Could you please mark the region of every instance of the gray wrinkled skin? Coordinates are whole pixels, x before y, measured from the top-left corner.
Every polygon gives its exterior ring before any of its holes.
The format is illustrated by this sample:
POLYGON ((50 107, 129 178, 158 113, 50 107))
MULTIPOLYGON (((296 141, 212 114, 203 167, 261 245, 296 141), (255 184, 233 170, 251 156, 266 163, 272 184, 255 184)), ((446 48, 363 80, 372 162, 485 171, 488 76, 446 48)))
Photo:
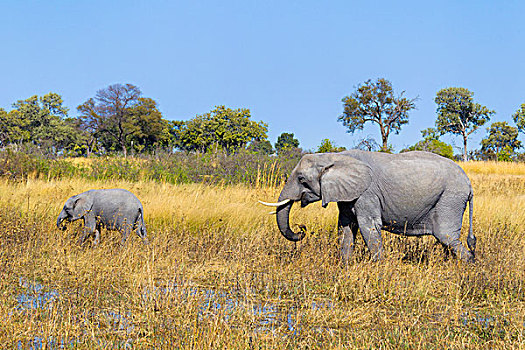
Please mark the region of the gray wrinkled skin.
POLYGON ((79 241, 81 245, 85 240, 88 235, 96 234, 94 244, 98 244, 102 227, 112 230, 119 230, 122 234, 122 244, 125 242, 130 232, 136 230, 137 234, 147 243, 147 234, 143 216, 143 207, 141 203, 135 195, 128 191, 123 189, 103 189, 99 190, 90 190, 71 197, 67 200, 57 219, 57 227, 65 230, 65 222, 69 222, 81 219, 84 221, 84 232, 79 241))
POLYGON ((291 230, 289 223, 289 214, 293 201, 300 201, 303 207, 313 202, 321 200, 324 208, 331 202, 336 202, 339 210, 338 226, 341 245, 342 260, 346 264, 353 251, 356 234, 359 229, 371 253, 372 260, 379 260, 383 253, 381 229, 410 236, 432 235, 445 246, 449 248, 464 261, 473 262, 476 239, 472 232, 472 204, 473 194, 470 181, 462 169, 452 161, 436 154, 418 151, 395 154, 351 150, 339 153, 312 154, 303 156, 291 174, 280 194, 279 200, 292 199, 288 203, 277 208, 277 224, 283 236, 292 241, 297 241, 305 237, 305 232, 296 233, 291 230), (469 201, 470 225, 467 239, 468 251, 460 241, 463 214, 467 205, 469 201))

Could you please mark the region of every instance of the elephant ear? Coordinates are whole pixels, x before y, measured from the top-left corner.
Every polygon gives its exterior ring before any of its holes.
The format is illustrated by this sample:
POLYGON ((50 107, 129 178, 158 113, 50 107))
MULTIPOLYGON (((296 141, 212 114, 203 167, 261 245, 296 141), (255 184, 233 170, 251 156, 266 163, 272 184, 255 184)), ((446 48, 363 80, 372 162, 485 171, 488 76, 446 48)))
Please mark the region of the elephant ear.
POLYGON ((74 203, 72 212, 73 216, 72 220, 77 220, 81 218, 92 208, 93 202, 92 198, 90 196, 83 194, 81 194, 76 196, 74 203))
POLYGON ((366 164, 352 157, 340 155, 334 159, 334 161, 323 169, 320 178, 322 205, 325 208, 329 202, 338 202, 343 201, 348 202, 356 199, 371 185, 372 176, 370 167, 366 164))

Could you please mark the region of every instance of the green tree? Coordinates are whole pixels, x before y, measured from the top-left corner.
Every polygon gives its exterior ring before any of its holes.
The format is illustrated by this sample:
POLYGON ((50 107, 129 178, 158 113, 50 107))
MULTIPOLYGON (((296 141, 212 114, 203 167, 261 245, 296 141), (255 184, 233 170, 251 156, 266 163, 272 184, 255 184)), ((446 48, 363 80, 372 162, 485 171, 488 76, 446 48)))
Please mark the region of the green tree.
POLYGON ((299 147, 299 140, 294 137, 294 133, 288 133, 284 132, 279 135, 275 144, 275 148, 278 155, 281 155, 282 153, 290 150, 299 147))
POLYGON ((439 139, 440 135, 436 128, 427 128, 420 131, 422 136, 424 140, 435 140, 439 139))
POLYGON ((169 143, 172 148, 176 148, 183 149, 181 138, 182 134, 186 127, 187 122, 178 120, 170 120, 172 121, 168 121, 169 139, 169 143))
POLYGON ((180 149, 190 152, 200 152, 204 153, 213 143, 212 131, 207 129, 207 122, 202 115, 198 115, 193 118, 185 122, 183 121, 177 121, 171 125, 174 127, 173 132, 176 141, 175 145, 180 149))
POLYGON ((469 135, 476 131, 479 127, 485 124, 495 112, 473 101, 473 97, 474 93, 465 88, 452 87, 438 91, 436 95, 435 101, 437 105, 437 116, 436 125, 437 129, 441 134, 450 133, 461 136, 463 139, 464 150, 463 148, 463 160, 467 161, 467 144, 469 135))
POLYGON ((250 110, 241 108, 233 110, 224 106, 217 106, 214 110, 203 115, 198 115, 189 121, 183 122, 179 121, 172 124, 172 130, 171 132, 175 139, 176 146, 182 150, 191 151, 206 152, 214 148, 218 149, 222 149, 228 152, 234 152, 244 147, 251 142, 258 140, 262 140, 267 138, 267 124, 261 121, 257 122, 251 120, 251 115, 250 110))
POLYGON ((482 147, 481 150, 483 156, 487 159, 494 159, 506 161, 511 160, 515 153, 515 151, 521 147, 521 143, 518 139, 518 128, 511 126, 506 122, 494 122, 488 129, 487 127, 488 134, 481 142, 482 147))
POLYGON ((446 143, 439 140, 439 134, 436 129, 432 128, 428 128, 421 131, 422 136, 423 140, 419 141, 414 145, 400 152, 413 151, 425 151, 435 153, 447 158, 453 159, 453 150, 452 146, 446 143))
POLYGON ((96 95, 77 107, 80 114, 80 124, 83 131, 88 135, 89 143, 98 142, 108 151, 122 151, 126 158, 129 149, 133 146, 136 150, 149 149, 169 139, 168 123, 163 120, 155 101, 149 98, 143 98, 141 90, 137 86, 130 84, 113 84, 104 89, 97 91, 96 95))
POLYGON ((79 118, 66 118, 65 121, 66 125, 74 131, 70 136, 70 140, 68 144, 65 148, 65 153, 71 156, 85 156, 89 157, 92 152, 96 150, 96 139, 93 138, 91 134, 87 132, 82 124, 82 120, 79 118))
POLYGON ((346 148, 344 147, 339 147, 334 144, 331 140, 327 139, 323 139, 318 147, 316 154, 317 153, 323 153, 336 152, 340 152, 346 150, 346 148))
POLYGON ((131 141, 135 150, 139 152, 146 151, 151 152, 159 147, 169 145, 170 138, 169 127, 169 122, 162 118, 162 113, 158 110, 156 101, 150 98, 145 98, 139 97, 136 105, 131 110, 131 116, 133 132, 131 134, 131 141))
POLYGON ((18 101, 12 105, 16 112, 16 116, 11 120, 18 120, 18 126, 22 132, 29 135, 28 141, 42 149, 57 151, 67 146, 72 140, 72 136, 75 132, 71 125, 65 122, 68 112, 68 108, 64 107, 62 97, 58 94, 51 92, 43 96, 39 97, 35 95, 27 99, 18 101))
POLYGON ((98 140, 98 123, 99 119, 96 113, 95 103, 94 99, 90 99, 83 104, 78 106, 77 111, 81 114, 74 120, 79 131, 79 141, 78 145, 82 150, 80 153, 89 157, 96 148, 98 140))
POLYGON ((347 96, 342 99, 344 109, 343 114, 337 119, 348 128, 348 132, 352 133, 358 130, 362 130, 366 123, 370 122, 378 125, 380 129, 382 141, 382 151, 389 151, 388 139, 392 132, 398 134, 402 126, 408 123, 408 115, 409 111, 415 108, 415 102, 417 98, 411 99, 403 97, 405 90, 399 96, 395 96, 391 82, 381 77, 375 82, 368 80, 364 83, 359 85, 356 90, 351 95, 347 96))
POLYGON ((15 110, 8 112, 1 108, 0 109, 0 145, 3 147, 14 144, 17 145, 30 140, 30 133, 27 127, 27 120, 23 119, 19 111, 15 110))
POLYGON ((262 139, 264 140, 255 140, 248 145, 248 150, 251 152, 260 154, 269 155, 273 154, 274 150, 270 141, 266 139, 262 139))
POLYGON ((520 107, 512 116, 513 119, 519 131, 525 133, 525 103, 520 106, 520 107))

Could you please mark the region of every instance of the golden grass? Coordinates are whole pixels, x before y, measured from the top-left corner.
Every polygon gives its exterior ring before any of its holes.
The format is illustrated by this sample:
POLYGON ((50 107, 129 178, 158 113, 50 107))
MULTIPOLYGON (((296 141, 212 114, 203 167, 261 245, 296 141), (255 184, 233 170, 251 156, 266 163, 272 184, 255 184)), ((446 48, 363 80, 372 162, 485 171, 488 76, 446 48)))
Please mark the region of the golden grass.
POLYGON ((388 349, 409 348, 524 348, 525 294, 525 213, 525 180, 516 169, 485 171, 481 163, 462 165, 470 176, 475 190, 474 231, 478 239, 477 263, 470 267, 448 257, 432 237, 410 238, 384 232, 385 260, 371 264, 361 238, 350 266, 344 270, 339 264, 336 229, 337 211, 335 204, 323 210, 319 204, 292 211, 291 223, 304 223, 313 233, 296 245, 282 238, 268 209, 257 204, 257 199, 276 200, 278 188, 253 188, 246 186, 173 185, 150 182, 86 182, 78 179, 57 181, 30 180, 22 183, 0 181, 0 348, 28 348, 40 342, 48 347, 67 346, 82 348, 123 348, 128 345, 137 348, 336 348, 388 349), (103 232, 99 247, 79 247, 76 243, 78 224, 63 232, 56 229, 55 218, 68 196, 93 188, 128 188, 143 201, 151 244, 145 247, 135 235, 121 248, 117 232, 103 232))
POLYGON ((525 175, 525 163, 521 162, 509 162, 487 161, 470 161, 466 162, 457 162, 468 174, 481 174, 504 175, 525 175))

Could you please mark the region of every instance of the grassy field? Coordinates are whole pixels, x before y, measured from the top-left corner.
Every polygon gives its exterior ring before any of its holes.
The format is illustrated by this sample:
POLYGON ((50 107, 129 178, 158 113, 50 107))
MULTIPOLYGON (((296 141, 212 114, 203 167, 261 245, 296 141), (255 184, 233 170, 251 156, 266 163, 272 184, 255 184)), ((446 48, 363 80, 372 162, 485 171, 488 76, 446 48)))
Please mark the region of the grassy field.
MULTIPOLYGON (((350 266, 345 269, 339 265, 336 228, 337 210, 333 203, 323 210, 319 204, 292 211, 291 223, 306 225, 312 233, 297 245, 286 241, 277 230, 274 217, 267 214, 268 209, 257 204, 257 199, 276 200, 280 187, 238 185, 172 184, 155 181, 89 181, 85 179, 30 179, 15 182, 0 179, 0 348, 156 348, 213 349, 282 348, 434 349, 525 348, 525 164, 462 163, 474 186, 474 232, 478 239, 476 265, 469 266, 449 257, 432 237, 408 238, 384 232, 385 260, 371 264, 361 238, 350 266), (135 235, 121 248, 118 232, 102 232, 100 246, 77 246, 78 224, 63 232, 55 228, 56 217, 67 197, 90 188, 125 187, 135 193, 143 202, 151 245, 145 246, 135 235)), ((464 217, 464 241, 469 216, 464 217)))

